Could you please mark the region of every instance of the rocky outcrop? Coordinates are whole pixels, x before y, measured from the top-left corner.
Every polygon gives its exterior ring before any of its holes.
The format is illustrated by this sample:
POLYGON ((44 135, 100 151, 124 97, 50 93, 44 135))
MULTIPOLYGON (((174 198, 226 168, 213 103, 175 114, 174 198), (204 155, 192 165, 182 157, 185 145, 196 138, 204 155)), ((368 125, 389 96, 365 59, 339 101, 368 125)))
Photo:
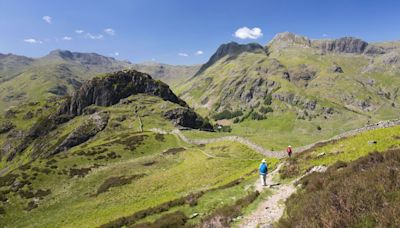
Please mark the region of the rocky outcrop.
POLYGON ((177 126, 181 126, 187 128, 197 129, 209 131, 212 131, 213 129, 210 123, 204 119, 192 110, 188 108, 185 108, 181 107, 183 108, 178 108, 167 111, 164 113, 164 117, 169 120, 170 120, 177 126))
POLYGON ((206 63, 203 65, 201 67, 197 73, 194 75, 196 76, 200 74, 206 70, 209 67, 215 63, 219 60, 226 56, 228 56, 232 58, 236 57, 242 53, 246 52, 255 53, 261 53, 265 54, 267 53, 263 46, 259 44, 255 43, 243 44, 239 44, 235 42, 231 42, 226 44, 222 44, 206 63))
POLYGON ((124 71, 120 71, 101 77, 97 77, 83 84, 74 94, 74 95, 63 104, 59 111, 60 114, 66 114, 75 116, 83 113, 83 109, 91 105, 104 106, 110 106, 117 103, 122 99, 140 93, 157 96, 163 99, 186 107, 186 103, 175 95, 166 84, 160 81, 153 80, 149 75, 133 70, 128 70, 124 71))
POLYGON ((319 49, 323 51, 324 52, 331 52, 346 53, 363 54, 366 49, 368 45, 368 43, 360 39, 352 37, 343 37, 343 38, 331 40, 330 39, 320 40, 316 40, 311 42, 311 46, 319 49))
POLYGON ((364 53, 368 55, 379 55, 384 54, 386 53, 385 49, 384 49, 381 47, 374 45, 369 44, 365 50, 364 53))
POLYGON ((309 81, 313 80, 317 75, 317 71, 311 67, 307 65, 303 64, 301 64, 289 70, 289 81, 293 81, 296 85, 301 86, 308 86, 309 81))
POLYGON ((331 72, 336 73, 344 73, 343 69, 339 66, 335 64, 330 68, 330 70, 331 72))
POLYGON ((281 48, 285 48, 291 46, 297 46, 310 47, 311 43, 310 39, 304 36, 303 36, 288 32, 284 32, 282 33, 278 33, 268 44, 268 46, 271 46, 279 49, 281 48))
POLYGON ((73 131, 49 154, 53 155, 63 151, 65 151, 72 147, 79 145, 85 142, 94 136, 105 128, 108 122, 109 114, 105 112, 95 113, 90 116, 87 121, 86 121, 80 126, 73 131))

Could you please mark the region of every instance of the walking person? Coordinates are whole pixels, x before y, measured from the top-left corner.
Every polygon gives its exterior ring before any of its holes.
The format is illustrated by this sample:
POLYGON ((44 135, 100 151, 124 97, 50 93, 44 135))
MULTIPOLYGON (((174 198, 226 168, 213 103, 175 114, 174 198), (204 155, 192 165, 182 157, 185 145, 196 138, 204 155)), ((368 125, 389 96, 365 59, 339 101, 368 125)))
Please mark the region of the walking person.
POLYGON ((290 144, 287 149, 288 157, 291 157, 293 150, 292 152, 292 148, 290 144))
POLYGON ((266 186, 266 176, 268 172, 268 167, 265 159, 263 159, 260 165, 259 170, 261 182, 262 186, 266 186))

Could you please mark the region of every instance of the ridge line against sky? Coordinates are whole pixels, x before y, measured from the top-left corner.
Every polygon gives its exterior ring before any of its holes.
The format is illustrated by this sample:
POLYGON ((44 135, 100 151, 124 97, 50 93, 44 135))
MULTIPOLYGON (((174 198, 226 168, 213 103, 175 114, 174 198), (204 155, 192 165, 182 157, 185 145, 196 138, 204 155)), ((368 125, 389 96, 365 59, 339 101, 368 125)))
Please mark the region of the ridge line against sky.
POLYGON ((354 36, 370 42, 400 40, 400 32, 398 26, 400 19, 400 1, 345 0, 327 1, 308 0, 302 1, 289 0, 271 1, 260 0, 234 1, 155 0, 80 1, 76 0, 65 1, 4 0, 0 2, 0 28, 2 32, 0 39, 0 53, 13 53, 33 57, 41 57, 55 49, 71 50, 77 52, 93 52, 133 62, 155 61, 171 64, 193 64, 204 63, 220 44, 235 41, 241 43, 255 42, 265 45, 276 33, 288 31, 315 39, 354 36))

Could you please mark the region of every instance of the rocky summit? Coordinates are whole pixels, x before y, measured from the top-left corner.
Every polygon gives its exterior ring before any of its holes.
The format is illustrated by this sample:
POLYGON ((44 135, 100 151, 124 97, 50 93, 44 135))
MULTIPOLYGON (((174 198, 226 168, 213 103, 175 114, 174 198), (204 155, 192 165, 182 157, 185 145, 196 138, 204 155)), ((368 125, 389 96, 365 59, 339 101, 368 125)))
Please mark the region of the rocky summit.
POLYGON ((219 60, 226 56, 230 58, 234 58, 242 53, 246 52, 257 53, 266 53, 266 51, 262 45, 255 43, 243 44, 239 44, 235 42, 231 42, 226 44, 222 44, 210 58, 205 64, 201 66, 201 67, 195 75, 199 75, 209 67, 215 63, 219 60))
POLYGON ((187 106, 185 102, 176 96, 170 89, 168 85, 160 81, 153 80, 150 75, 133 70, 127 70, 123 71, 120 71, 92 79, 82 85, 73 95, 68 101, 64 103, 60 110, 60 114, 78 115, 82 114, 83 110, 90 105, 105 106, 109 106, 117 103, 122 99, 138 93, 144 93, 150 95, 158 96, 163 99, 183 106, 187 106))

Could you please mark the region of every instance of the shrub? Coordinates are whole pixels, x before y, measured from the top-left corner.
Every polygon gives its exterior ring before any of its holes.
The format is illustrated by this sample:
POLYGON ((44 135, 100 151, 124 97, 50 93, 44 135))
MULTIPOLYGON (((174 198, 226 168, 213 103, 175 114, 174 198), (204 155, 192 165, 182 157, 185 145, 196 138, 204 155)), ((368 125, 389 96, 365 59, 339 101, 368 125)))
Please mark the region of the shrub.
POLYGON ((244 115, 243 114, 243 112, 239 110, 237 111, 231 112, 228 110, 223 110, 223 111, 214 115, 213 117, 215 120, 230 119, 240 116, 244 115))
POLYGON ((141 178, 145 176, 145 174, 136 174, 138 175, 134 175, 127 177, 123 176, 111 177, 104 181, 102 185, 98 188, 96 195, 98 195, 107 191, 111 188, 113 187, 117 187, 129 184, 133 181, 131 180, 133 180, 141 178))
POLYGON ((259 192, 255 190, 255 192, 250 193, 245 197, 238 200, 232 205, 229 205, 221 207, 217 209, 211 214, 204 219, 203 218, 202 223, 199 227, 230 227, 230 222, 231 224, 232 219, 240 215, 241 215, 241 209, 246 207, 252 203, 259 196, 259 192))
POLYGON ((294 158, 290 159, 288 165, 282 167, 282 169, 278 172, 280 173, 280 177, 283 179, 294 177, 300 174, 300 170, 297 158, 293 157, 294 158))
POLYGON ((251 115, 251 119, 256 120, 261 120, 266 119, 266 116, 258 113, 259 112, 253 112, 251 115))
POLYGON ((270 107, 269 106, 265 107, 263 107, 265 106, 261 107, 259 111, 264 114, 266 114, 270 112, 273 112, 273 109, 270 107))
POLYGON ((231 132, 232 130, 233 129, 229 126, 223 126, 219 125, 215 127, 215 131, 220 132, 231 132))
POLYGON ((327 170, 326 173, 314 173, 305 177, 301 181, 303 189, 289 198, 286 203, 286 209, 287 215, 278 222, 277 227, 397 227, 400 222, 400 199, 399 195, 400 183, 400 148, 382 153, 375 152, 350 163, 338 162, 327 170))
POLYGON ((136 228, 155 228, 166 227, 164 228, 171 227, 185 227, 185 224, 189 218, 182 212, 181 211, 177 211, 172 213, 166 214, 161 217, 154 222, 152 223, 146 223, 134 225, 131 227, 136 228))
POLYGON ((271 105, 272 103, 272 96, 273 95, 269 94, 265 97, 264 104, 267 105, 271 105))

